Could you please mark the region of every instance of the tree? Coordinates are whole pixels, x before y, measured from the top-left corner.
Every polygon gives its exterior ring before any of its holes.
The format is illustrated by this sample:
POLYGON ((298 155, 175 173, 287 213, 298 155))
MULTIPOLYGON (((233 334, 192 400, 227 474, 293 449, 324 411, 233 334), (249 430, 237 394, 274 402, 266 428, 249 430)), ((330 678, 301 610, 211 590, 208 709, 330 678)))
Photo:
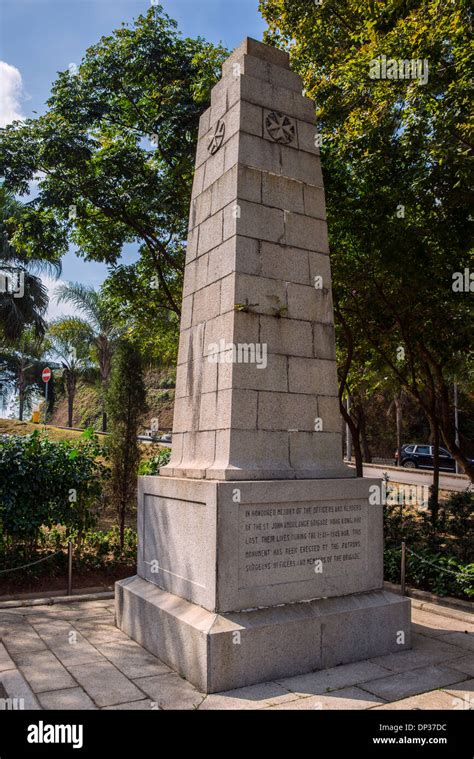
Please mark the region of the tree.
POLYGON ((463 448, 455 442, 451 386, 454 376, 462 376, 467 384, 472 368, 470 293, 453 287, 469 264, 472 241, 469 229, 470 119, 469 27, 472 16, 467 2, 443 3, 433 0, 413 0, 409 3, 332 0, 316 6, 301 0, 263 0, 260 6, 270 26, 269 39, 291 49, 293 65, 302 74, 307 94, 316 101, 326 180, 329 226, 336 300, 357 344, 369 344, 402 389, 421 406, 434 430, 436 424, 447 447, 473 481, 474 469, 463 448), (398 61, 428 61, 428 77, 411 79, 371 78, 383 56, 398 61))
POLYGON ((83 334, 87 336, 93 347, 93 353, 98 365, 102 392, 102 431, 105 432, 107 428, 107 419, 105 407, 105 401, 107 386, 111 369, 113 346, 114 342, 117 338, 118 333, 113 321, 106 307, 102 294, 93 288, 77 283, 65 283, 56 288, 57 303, 67 302, 75 306, 84 316, 83 318, 75 317, 74 322, 81 325, 83 334))
POLYGON ((210 89, 217 79, 225 51, 201 39, 184 39, 177 34, 175 22, 168 17, 160 6, 153 6, 130 27, 123 26, 88 49, 77 71, 62 71, 53 86, 46 115, 10 125, 0 132, 0 174, 5 177, 5 186, 15 193, 26 193, 32 179, 40 173, 39 192, 32 206, 37 227, 26 231, 33 241, 43 231, 43 214, 53 215, 55 236, 64 235, 77 246, 79 255, 111 265, 118 263, 124 244, 137 242, 141 258, 152 271, 158 286, 148 294, 163 314, 180 311, 184 250, 199 117, 209 102, 210 89))
MULTIPOLYGON (((32 223, 33 208, 29 205, 22 205, 1 185, 0 190, 0 240, 1 244, 0 261, 0 344, 10 345, 20 338, 25 329, 31 328, 38 338, 45 334, 45 315, 49 301, 46 287, 38 275, 44 273, 54 276, 59 275, 61 268, 55 252, 43 245, 33 250, 19 243, 18 239, 32 223)), ((42 219, 45 226, 49 223, 48 214, 42 213, 42 219)))
POLYGON ((68 427, 72 428, 73 424, 74 403, 78 379, 91 366, 90 353, 91 343, 90 332, 82 320, 71 317, 65 317, 51 323, 48 332, 48 345, 49 351, 55 359, 59 361, 63 371, 63 379, 66 391, 68 404, 68 427))
POLYGON ((111 491, 119 519, 120 544, 123 549, 126 516, 135 499, 137 475, 140 453, 137 439, 140 417, 146 409, 146 393, 143 378, 142 358, 136 347, 126 341, 120 341, 114 355, 111 376, 107 396, 107 404, 111 430, 111 435, 109 452, 112 464, 111 479, 111 491))
POLYGON ((41 384, 41 373, 44 366, 44 359, 45 347, 42 338, 37 337, 32 328, 24 330, 16 345, 6 348, 0 352, 0 375, 2 382, 18 396, 18 413, 20 422, 24 419, 25 410, 29 405, 35 393, 39 393, 41 384))

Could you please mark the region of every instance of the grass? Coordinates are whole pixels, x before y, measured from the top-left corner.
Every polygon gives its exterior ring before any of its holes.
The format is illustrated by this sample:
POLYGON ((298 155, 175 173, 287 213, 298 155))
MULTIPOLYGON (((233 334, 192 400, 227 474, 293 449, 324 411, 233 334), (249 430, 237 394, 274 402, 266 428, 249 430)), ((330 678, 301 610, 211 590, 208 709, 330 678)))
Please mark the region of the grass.
POLYGON ((31 434, 34 430, 45 431, 50 439, 58 441, 65 440, 77 440, 81 437, 82 433, 74 430, 70 430, 43 424, 34 424, 30 422, 21 422, 16 420, 0 418, 0 434, 19 435, 26 435, 31 434))

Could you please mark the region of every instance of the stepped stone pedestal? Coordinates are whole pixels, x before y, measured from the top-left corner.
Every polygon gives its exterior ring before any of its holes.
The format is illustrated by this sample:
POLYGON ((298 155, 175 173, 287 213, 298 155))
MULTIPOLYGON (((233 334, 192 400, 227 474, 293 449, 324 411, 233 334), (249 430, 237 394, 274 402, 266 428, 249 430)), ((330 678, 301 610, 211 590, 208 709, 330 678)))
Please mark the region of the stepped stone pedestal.
POLYGON ((410 600, 383 591, 382 506, 369 504, 369 488, 378 482, 359 478, 342 462, 329 253, 323 185, 313 103, 302 95, 301 78, 291 71, 287 54, 247 38, 224 64, 222 80, 212 90, 211 107, 201 116, 191 208, 181 321, 171 462, 158 476, 139 478, 138 575, 116 584, 117 625, 206 693, 224 690, 394 652, 410 646, 410 600))

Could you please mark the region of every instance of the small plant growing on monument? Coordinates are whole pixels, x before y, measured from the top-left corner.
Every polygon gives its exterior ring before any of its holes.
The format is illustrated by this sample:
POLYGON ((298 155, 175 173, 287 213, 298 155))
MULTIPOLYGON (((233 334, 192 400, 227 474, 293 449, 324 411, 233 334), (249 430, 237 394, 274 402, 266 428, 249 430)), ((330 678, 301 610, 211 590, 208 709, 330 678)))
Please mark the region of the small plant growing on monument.
POLYGON ((107 395, 107 409, 111 432, 109 451, 111 462, 111 496, 116 508, 119 523, 120 547, 124 548, 125 525, 127 516, 135 503, 137 475, 140 453, 137 438, 141 416, 146 409, 146 394, 143 376, 143 360, 137 348, 127 341, 122 341, 118 346, 113 361, 110 383, 107 395))
POLYGON ((234 310, 237 312, 242 312, 247 313, 251 311, 251 309, 256 307, 260 304, 256 303, 254 304, 250 304, 247 298, 246 298, 244 303, 238 303, 234 305, 234 310))

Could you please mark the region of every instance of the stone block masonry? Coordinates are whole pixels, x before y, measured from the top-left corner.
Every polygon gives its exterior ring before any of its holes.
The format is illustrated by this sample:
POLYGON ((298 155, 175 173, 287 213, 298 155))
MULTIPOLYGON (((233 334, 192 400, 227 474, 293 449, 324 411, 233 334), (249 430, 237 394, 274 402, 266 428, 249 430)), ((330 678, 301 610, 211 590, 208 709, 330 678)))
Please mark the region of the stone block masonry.
POLYGON ((329 252, 324 192, 313 104, 301 94, 301 80, 290 69, 286 53, 247 38, 224 64, 222 80, 213 88, 210 107, 201 118, 190 212, 178 362, 171 462, 158 476, 139 478, 137 577, 117 583, 117 624, 128 634, 205 692, 214 692, 388 654, 410 647, 410 601, 383 591, 383 507, 369 504, 369 488, 375 481, 355 477, 355 472, 343 464, 329 252))
POLYGON ((340 434, 335 364, 331 278, 323 184, 313 103, 303 96, 301 79, 290 70, 287 54, 247 39, 224 64, 222 80, 213 89, 210 108, 201 116, 191 206, 178 365, 173 454, 169 466, 162 469, 162 476, 191 476, 206 479, 266 479, 279 475, 287 478, 339 476, 350 477, 354 473, 332 457, 340 434), (266 367, 218 360, 210 371, 208 365, 214 346, 257 345, 265 346, 266 367), (309 468, 305 450, 309 437, 313 463, 309 468))

